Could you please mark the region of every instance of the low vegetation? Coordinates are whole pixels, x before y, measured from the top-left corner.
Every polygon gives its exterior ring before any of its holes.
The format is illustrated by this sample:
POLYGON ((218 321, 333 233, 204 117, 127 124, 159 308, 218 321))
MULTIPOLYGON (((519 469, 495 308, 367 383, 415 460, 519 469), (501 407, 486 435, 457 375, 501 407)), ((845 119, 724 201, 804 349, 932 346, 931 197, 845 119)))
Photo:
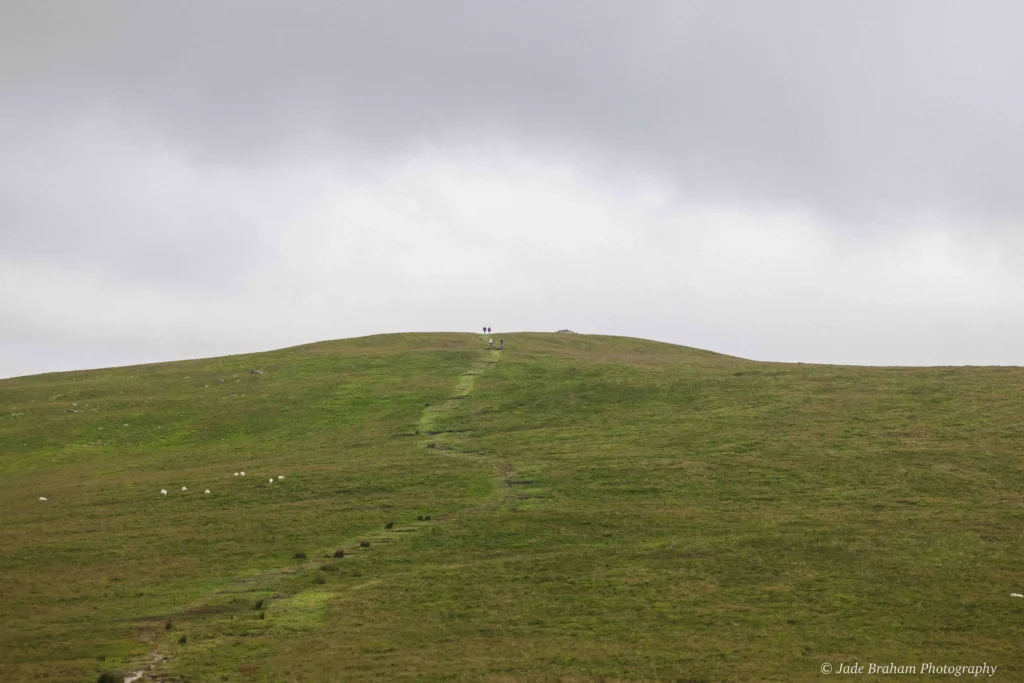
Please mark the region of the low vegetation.
POLYGON ((504 334, 505 350, 488 351, 478 335, 387 335, 318 344, 262 354, 0 380, 0 579, 5 587, 0 624, 0 680, 96 680, 102 672, 153 669, 171 681, 473 680, 820 680, 822 663, 997 664, 1003 681, 1024 677, 1020 653, 1024 576, 1019 562, 1024 528, 1021 370, 1013 368, 870 368, 760 363, 649 341, 570 334, 504 334))

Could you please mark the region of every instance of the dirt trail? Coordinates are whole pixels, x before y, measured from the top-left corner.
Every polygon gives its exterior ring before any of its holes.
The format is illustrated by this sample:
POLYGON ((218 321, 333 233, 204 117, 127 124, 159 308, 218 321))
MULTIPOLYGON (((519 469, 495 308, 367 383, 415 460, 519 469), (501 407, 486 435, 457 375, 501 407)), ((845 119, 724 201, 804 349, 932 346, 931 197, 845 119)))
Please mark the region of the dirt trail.
POLYGON ((440 418, 450 415, 463 407, 463 401, 469 397, 475 387, 477 377, 484 375, 500 361, 502 350, 490 349, 465 372, 458 377, 455 391, 452 397, 440 405, 426 407, 417 425, 417 434, 426 438, 419 442, 420 447, 434 450, 440 456, 469 458, 477 461, 484 460, 494 469, 496 495, 485 503, 448 515, 444 519, 454 519, 486 509, 491 509, 505 504, 510 496, 509 487, 507 483, 516 473, 513 466, 472 450, 466 442, 466 437, 463 432, 438 429, 440 418))
POLYGON ((124 679, 124 683, 136 683, 143 680, 143 676, 147 673, 154 671, 158 665, 167 658, 158 653, 153 653, 151 656, 150 662, 144 667, 125 676, 124 679))
MULTIPOLYGON (((497 507, 507 503, 511 496, 510 480, 516 473, 512 466, 468 449, 463 433, 441 429, 440 421, 461 408, 474 389, 476 378, 486 373, 500 360, 502 350, 491 349, 483 352, 467 371, 458 376, 453 395, 443 403, 426 407, 417 422, 416 433, 423 438, 417 443, 417 447, 434 453, 439 457, 461 457, 476 460, 485 459, 495 470, 495 495, 485 503, 451 514, 440 516, 435 520, 412 522, 401 528, 390 529, 386 532, 370 532, 353 541, 357 546, 360 541, 369 541, 373 544, 391 543, 411 532, 417 531, 425 524, 455 520, 466 515, 497 507)), ((248 593, 260 587, 265 587, 276 578, 299 571, 295 565, 239 578, 231 585, 218 591, 215 595, 248 593)), ((137 668, 125 676, 125 683, 142 683, 165 680, 160 671, 161 665, 169 659, 160 646, 149 654, 146 664, 135 664, 137 668)), ((274 602, 280 603, 291 598, 282 596, 274 602)), ((181 610, 188 613, 194 606, 181 610)), ((317 564, 319 560, 313 559, 309 564, 317 564)))
MULTIPOLYGON (((501 351, 491 350, 485 353, 482 358, 474 362, 469 369, 457 378, 454 395, 442 404, 429 406, 424 410, 418 422, 417 433, 423 435, 437 436, 439 440, 443 440, 443 435, 454 433, 450 432, 436 431, 435 426, 439 418, 452 413, 458 409, 460 400, 464 400, 471 394, 475 386, 475 381, 477 377, 484 374, 500 360, 501 351)), ((424 441, 422 445, 428 445, 424 441)))

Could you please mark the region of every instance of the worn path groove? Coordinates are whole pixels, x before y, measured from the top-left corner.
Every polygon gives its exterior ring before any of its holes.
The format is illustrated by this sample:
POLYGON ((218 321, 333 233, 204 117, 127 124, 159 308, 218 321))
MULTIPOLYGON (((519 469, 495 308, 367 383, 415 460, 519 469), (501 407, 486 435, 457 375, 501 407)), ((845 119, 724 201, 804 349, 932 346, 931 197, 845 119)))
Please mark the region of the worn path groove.
MULTIPOLYGON (((464 516, 498 508, 508 503, 512 497, 510 482, 516 473, 513 466, 472 450, 467 441, 466 430, 443 430, 443 420, 464 407, 464 401, 472 394, 477 377, 486 373, 500 360, 502 351, 492 349, 484 351, 468 370, 458 376, 453 394, 441 404, 426 406, 416 423, 417 447, 438 457, 455 457, 487 462, 494 472, 494 490, 489 500, 455 513, 440 515, 436 519, 411 522, 402 527, 364 533, 352 541, 350 548, 344 548, 347 558, 359 558, 360 542, 368 541, 372 544, 389 544, 429 524, 451 522, 464 516)), ((195 604, 189 605, 174 613, 140 620, 151 624, 171 620, 209 608, 218 596, 254 597, 273 591, 275 581, 300 571, 321 565, 325 559, 314 555, 306 565, 293 565, 238 577, 228 585, 195 604)), ((125 679, 140 683, 179 680, 163 672, 171 657, 162 644, 148 654, 145 663, 137 662, 125 679)), ((268 608, 273 603, 276 611, 291 608, 290 602, 314 604, 314 608, 323 606, 328 598, 339 592, 323 593, 325 599, 312 603, 299 597, 315 589, 309 589, 288 595, 276 594, 264 599, 268 608)), ((361 583, 346 590, 358 590, 368 584, 361 583)), ((333 551, 337 546, 321 549, 320 554, 333 551)))

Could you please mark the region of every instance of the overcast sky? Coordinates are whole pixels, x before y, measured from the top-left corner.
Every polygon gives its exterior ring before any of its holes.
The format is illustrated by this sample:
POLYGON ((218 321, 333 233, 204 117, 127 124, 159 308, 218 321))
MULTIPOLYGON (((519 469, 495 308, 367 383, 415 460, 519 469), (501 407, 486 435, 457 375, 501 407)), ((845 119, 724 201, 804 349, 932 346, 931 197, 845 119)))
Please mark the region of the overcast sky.
POLYGON ((1024 364, 1024 40, 1024 3, 972 1, 782 1, 408 0, 221 2, 0 0, 0 376, 245 352, 381 332, 451 330, 573 330, 651 338, 763 360, 872 364, 1024 364))

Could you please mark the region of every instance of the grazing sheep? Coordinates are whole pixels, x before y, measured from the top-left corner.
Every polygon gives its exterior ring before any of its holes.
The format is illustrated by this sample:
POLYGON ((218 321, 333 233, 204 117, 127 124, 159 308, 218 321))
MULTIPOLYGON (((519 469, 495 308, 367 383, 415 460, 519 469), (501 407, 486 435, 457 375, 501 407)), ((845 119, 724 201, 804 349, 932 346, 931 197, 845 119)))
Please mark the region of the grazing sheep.
POLYGON ((269 481, 270 484, 273 484, 275 480, 272 478, 270 478, 269 481))
POLYGON ((252 370, 251 371, 250 375, 260 375, 264 374, 259 370, 254 370, 256 369, 252 370))
POLYGON ((163 495, 167 495, 167 490, 165 489, 161 489, 160 493, 163 495))
POLYGON ((1024 598, 1024 595, 1017 593, 1010 593, 1011 597, 1024 598))
POLYGON ((279 480, 283 480, 284 478, 284 476, 280 475, 276 478, 279 480))
POLYGON ((187 487, 183 486, 181 490, 184 492, 188 491, 187 490, 187 487))
POLYGON ((45 497, 39 497, 39 501, 43 501, 43 502, 47 501, 47 498, 45 497))
POLYGON ((239 475, 238 471, 237 473, 236 471, 233 476, 238 477, 239 475))
POLYGON ((203 492, 206 494, 210 494, 212 492, 208 489, 207 489, 203 492))
POLYGON ((244 477, 246 472, 242 471, 240 472, 240 476, 244 477))

